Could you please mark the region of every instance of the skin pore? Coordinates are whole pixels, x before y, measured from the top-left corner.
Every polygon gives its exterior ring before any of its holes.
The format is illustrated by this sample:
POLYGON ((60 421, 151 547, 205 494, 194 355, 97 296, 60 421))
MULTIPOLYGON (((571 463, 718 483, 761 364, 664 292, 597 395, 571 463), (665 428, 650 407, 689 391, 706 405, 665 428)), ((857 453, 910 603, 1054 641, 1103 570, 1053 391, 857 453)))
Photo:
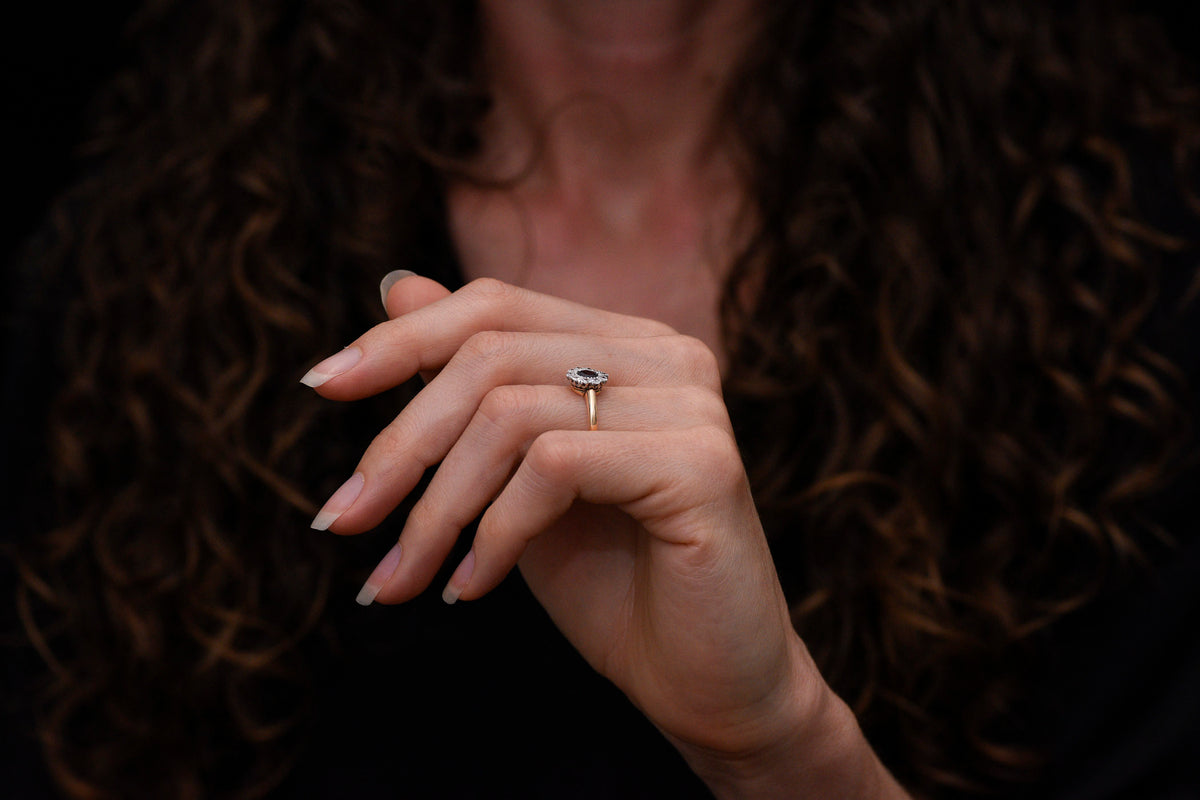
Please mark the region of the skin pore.
POLYGON ((479 167, 490 178, 520 177, 514 184, 497 190, 460 183, 449 188, 452 231, 467 279, 487 276, 596 307, 663 321, 681 333, 696 336, 721 355, 716 304, 725 268, 734 253, 742 191, 721 119, 724 86, 756 27, 756 0, 584 0, 485 0, 483 4, 485 63, 495 106, 486 121, 479 167))

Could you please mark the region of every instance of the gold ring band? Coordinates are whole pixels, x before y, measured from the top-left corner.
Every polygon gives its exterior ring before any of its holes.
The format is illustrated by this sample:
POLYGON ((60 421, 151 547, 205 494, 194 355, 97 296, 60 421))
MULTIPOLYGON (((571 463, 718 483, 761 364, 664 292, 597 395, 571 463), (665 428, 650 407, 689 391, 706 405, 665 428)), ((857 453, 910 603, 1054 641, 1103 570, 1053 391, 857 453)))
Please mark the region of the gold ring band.
POLYGON ((585 398, 587 405, 589 430, 594 431, 598 429, 597 416, 597 394, 608 380, 608 374, 601 371, 583 367, 576 367, 567 371, 566 375, 574 391, 585 398))
POLYGON ((588 389, 584 394, 587 404, 589 424, 589 430, 594 431, 598 429, 597 418, 597 406, 596 401, 597 391, 594 389, 588 389))

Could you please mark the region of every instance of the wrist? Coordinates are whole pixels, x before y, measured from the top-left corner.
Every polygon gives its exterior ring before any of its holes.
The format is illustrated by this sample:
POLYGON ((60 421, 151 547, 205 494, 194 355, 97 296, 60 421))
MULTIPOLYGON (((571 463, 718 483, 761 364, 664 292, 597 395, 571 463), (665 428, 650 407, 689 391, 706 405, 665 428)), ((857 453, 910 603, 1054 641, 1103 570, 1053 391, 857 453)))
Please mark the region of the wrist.
POLYGON ((719 799, 735 798, 739 800, 804 797, 813 798, 853 797, 865 800, 908 797, 875 754, 862 732, 852 711, 819 676, 812 666, 804 673, 779 717, 788 723, 764 726, 764 734, 759 741, 736 750, 721 750, 676 743, 686 760, 719 799))

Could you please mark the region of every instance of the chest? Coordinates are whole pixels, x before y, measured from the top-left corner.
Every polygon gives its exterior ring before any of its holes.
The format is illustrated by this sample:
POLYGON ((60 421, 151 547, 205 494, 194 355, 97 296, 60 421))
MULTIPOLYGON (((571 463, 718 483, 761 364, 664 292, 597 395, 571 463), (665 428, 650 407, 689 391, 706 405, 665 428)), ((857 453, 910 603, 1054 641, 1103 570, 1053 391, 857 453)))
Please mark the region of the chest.
POLYGON ((610 311, 659 320, 681 333, 698 337, 717 353, 721 352, 718 305, 730 252, 724 226, 714 221, 713 215, 684 204, 630 207, 604 211, 568 203, 542 201, 498 193, 461 189, 450 193, 450 230, 465 278, 492 277, 533 290, 610 311))

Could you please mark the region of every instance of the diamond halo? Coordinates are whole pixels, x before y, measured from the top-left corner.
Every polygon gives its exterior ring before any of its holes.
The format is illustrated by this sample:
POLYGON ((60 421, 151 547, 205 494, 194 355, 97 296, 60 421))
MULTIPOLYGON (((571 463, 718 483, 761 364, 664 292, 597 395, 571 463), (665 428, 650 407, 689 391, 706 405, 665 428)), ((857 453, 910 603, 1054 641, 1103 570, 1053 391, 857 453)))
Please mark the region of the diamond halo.
POLYGON ((579 391, 584 392, 588 390, 594 390, 599 391, 609 378, 607 373, 594 369, 582 367, 573 367, 566 372, 566 376, 572 387, 579 391))

